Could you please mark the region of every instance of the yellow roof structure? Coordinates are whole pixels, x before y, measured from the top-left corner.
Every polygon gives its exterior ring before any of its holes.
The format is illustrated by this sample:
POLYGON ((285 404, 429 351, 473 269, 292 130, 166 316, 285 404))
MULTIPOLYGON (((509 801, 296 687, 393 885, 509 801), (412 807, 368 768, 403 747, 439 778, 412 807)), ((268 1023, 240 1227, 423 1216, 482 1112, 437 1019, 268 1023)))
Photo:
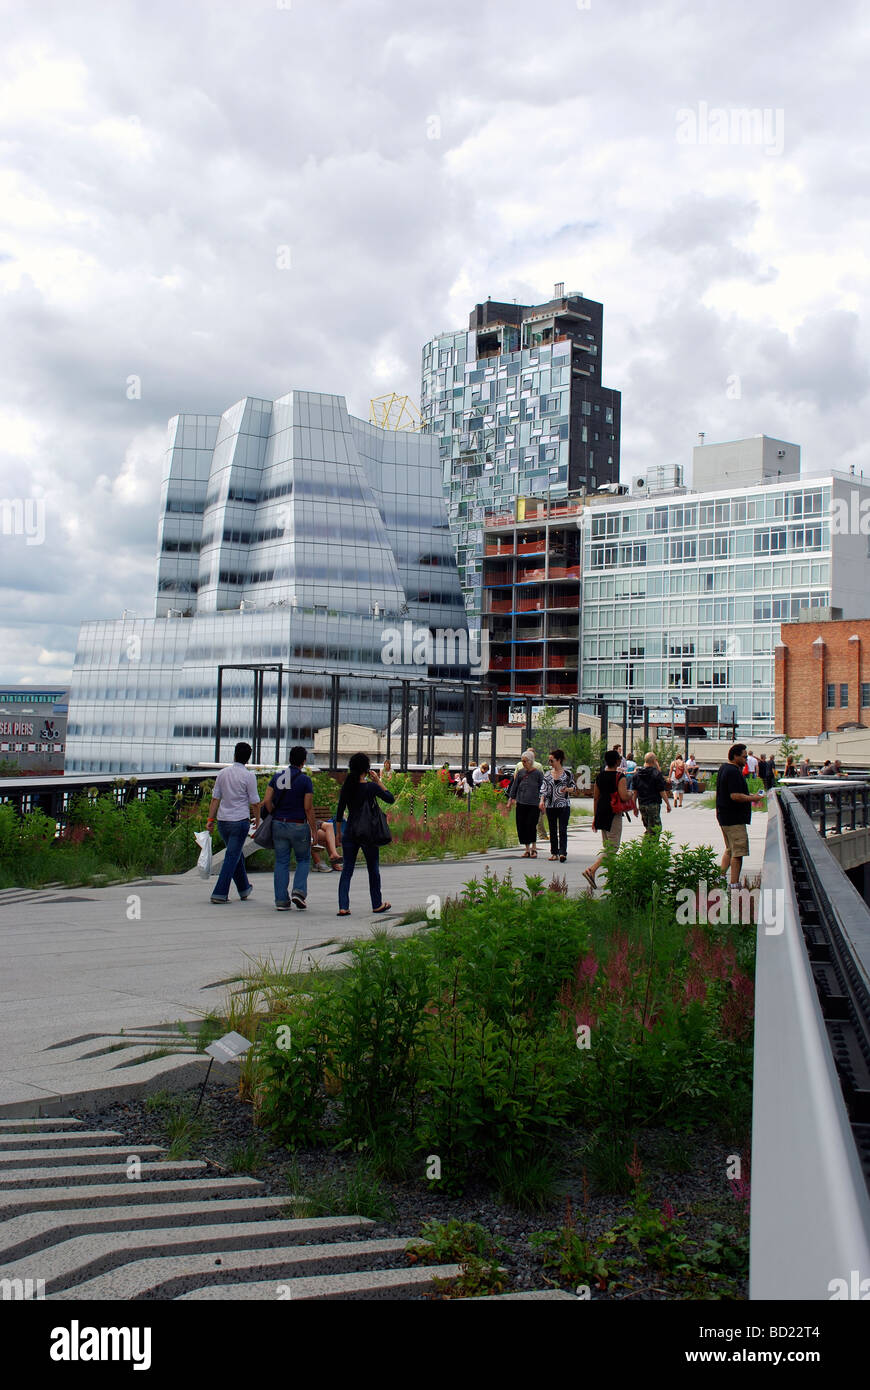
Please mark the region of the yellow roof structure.
POLYGON ((370 400, 370 422, 384 429, 418 432, 422 429, 423 422, 418 409, 410 397, 391 393, 370 400))

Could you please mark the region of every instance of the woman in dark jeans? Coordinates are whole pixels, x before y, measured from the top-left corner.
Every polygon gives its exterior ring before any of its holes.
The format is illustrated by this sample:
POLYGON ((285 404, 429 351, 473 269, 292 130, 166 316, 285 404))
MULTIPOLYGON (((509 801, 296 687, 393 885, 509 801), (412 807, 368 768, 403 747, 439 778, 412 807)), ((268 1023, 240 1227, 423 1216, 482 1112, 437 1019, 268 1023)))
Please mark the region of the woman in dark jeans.
POLYGON ((376 796, 388 804, 394 803, 395 797, 383 784, 377 772, 371 768, 369 757, 363 753, 356 753, 350 758, 348 772, 341 789, 335 820, 337 852, 341 855, 343 846, 343 866, 338 888, 339 916, 349 915, 349 889, 355 866, 358 850, 362 849, 367 865, 372 908, 375 913, 385 913, 392 904, 382 901, 379 865, 379 846, 369 844, 361 844, 354 840, 352 832, 353 817, 366 800, 373 801, 376 796), (347 825, 342 822, 345 811, 349 813, 347 825))
POLYGON ((593 828, 601 832, 604 849, 595 861, 582 873, 592 889, 596 887, 595 876, 604 859, 604 850, 608 847, 618 851, 622 832, 622 814, 613 813, 611 799, 614 792, 618 792, 620 799, 629 800, 629 794, 625 778, 619 770, 620 756, 616 750, 608 750, 605 755, 605 767, 597 776, 594 784, 593 799, 594 811, 593 828))
POLYGON ((569 796, 575 784, 571 770, 564 767, 565 754, 562 749, 553 749, 549 755, 549 769, 544 775, 541 791, 540 809, 546 811, 550 835, 551 852, 550 860, 566 861, 567 849, 567 831, 571 810, 569 796))

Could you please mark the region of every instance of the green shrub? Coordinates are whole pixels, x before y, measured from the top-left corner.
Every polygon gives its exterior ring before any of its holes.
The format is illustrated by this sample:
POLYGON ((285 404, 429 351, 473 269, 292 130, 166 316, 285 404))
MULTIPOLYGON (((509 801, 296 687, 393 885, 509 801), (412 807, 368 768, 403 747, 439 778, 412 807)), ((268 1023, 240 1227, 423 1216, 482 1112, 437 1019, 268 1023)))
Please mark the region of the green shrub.
POLYGON ((296 998, 292 1011, 261 1029, 256 1044, 256 1061, 262 1069, 258 1097, 260 1122, 284 1142, 293 1147, 317 1142, 320 1138, 327 1097, 324 1088, 324 1077, 329 1058, 327 1026, 323 1007, 326 993, 313 981, 311 994, 296 998))
POLYGON ((421 1228, 420 1239, 407 1243, 406 1252, 412 1261, 423 1263, 459 1263, 469 1256, 495 1257, 505 1249, 502 1243, 494 1239, 488 1231, 478 1223, 451 1218, 445 1223, 436 1219, 425 1222, 421 1228))
POLYGON ((406 1119, 412 1129, 416 1118, 424 1011, 431 997, 431 965, 423 941, 413 938, 397 944, 387 938, 379 938, 350 945, 351 967, 338 977, 331 995, 330 1024, 333 1069, 340 1081, 344 1129, 353 1136, 373 1136, 406 1119))

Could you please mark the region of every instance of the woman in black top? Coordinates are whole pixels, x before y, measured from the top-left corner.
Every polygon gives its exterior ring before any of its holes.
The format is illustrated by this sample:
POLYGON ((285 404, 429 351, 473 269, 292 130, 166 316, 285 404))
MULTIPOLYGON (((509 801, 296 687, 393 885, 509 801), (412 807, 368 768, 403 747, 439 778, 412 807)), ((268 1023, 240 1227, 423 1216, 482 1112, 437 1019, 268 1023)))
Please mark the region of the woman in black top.
MULTIPOLYGON (((604 848, 608 846, 618 850, 622 829, 622 815, 614 813, 611 806, 612 792, 617 791, 621 799, 629 800, 629 793, 625 777, 620 771, 620 753, 615 749, 605 752, 605 767, 596 777, 593 794, 594 802, 593 829, 601 831, 604 848)), ((601 854, 583 873, 592 888, 596 887, 595 876, 604 859, 604 849, 601 854)))
POLYGON ((348 772, 341 789, 335 820, 337 849, 340 854, 344 843, 342 874, 338 886, 339 916, 349 915, 349 888, 356 861, 358 850, 362 849, 367 865, 372 908, 375 913, 385 913, 392 904, 382 901, 379 865, 379 846, 370 844, 359 844, 353 837, 352 828, 354 815, 366 799, 372 800, 376 797, 391 805, 396 799, 383 784, 377 772, 371 767, 369 758, 363 753, 356 753, 350 758, 348 772), (348 812, 347 827, 343 823, 344 811, 348 812))
POLYGON ((539 804, 544 773, 534 767, 534 752, 527 751, 522 755, 520 768, 513 779, 508 794, 508 804, 509 808, 516 803, 516 824, 519 843, 525 847, 523 857, 537 857, 536 845, 537 829, 539 817, 539 804))

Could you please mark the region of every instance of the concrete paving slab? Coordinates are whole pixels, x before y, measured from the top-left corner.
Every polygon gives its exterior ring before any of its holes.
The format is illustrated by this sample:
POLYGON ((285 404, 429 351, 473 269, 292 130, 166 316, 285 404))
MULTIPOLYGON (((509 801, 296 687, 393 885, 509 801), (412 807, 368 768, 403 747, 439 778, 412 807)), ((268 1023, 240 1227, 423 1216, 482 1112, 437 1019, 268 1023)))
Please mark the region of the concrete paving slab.
POLYGON ((276 1249, 287 1255, 292 1248, 308 1249, 301 1243, 350 1233, 372 1223, 357 1217, 321 1218, 314 1220, 294 1220, 263 1213, 262 1218, 241 1222, 231 1222, 80 1235, 60 1242, 49 1250, 2 1262, 2 1278, 43 1279, 47 1293, 67 1290, 111 1271, 151 1258, 170 1258, 179 1262, 188 1256, 220 1255, 276 1249))
POLYGON ((0 1119, 0 1135, 14 1132, 19 1133, 55 1132, 62 1127, 71 1131, 77 1126, 80 1133, 84 1130, 84 1122, 78 1118, 70 1117, 53 1117, 51 1118, 6 1118, 0 1119))
POLYGON ((47 1301, 90 1300, 124 1300, 148 1298, 172 1299, 204 1283, 245 1282, 247 1276, 254 1280, 268 1271, 276 1280, 306 1274, 324 1274, 365 1270, 367 1262, 379 1257, 400 1259, 408 1241, 384 1239, 301 1246, 288 1249, 257 1248, 239 1252, 227 1251, 220 1255, 167 1256, 136 1261, 79 1284, 75 1288, 47 1295, 47 1301))
POLYGON ((0 1182, 4 1181, 8 1172, 15 1169, 28 1168, 35 1171, 46 1167, 55 1168, 59 1165, 94 1166, 113 1161, 126 1166, 129 1156, 155 1158, 166 1151, 161 1145, 149 1145, 127 1146, 121 1149, 109 1145, 63 1149, 52 1147, 4 1151, 0 1150, 0 1182))
MULTIPOLYGON (((196 1201, 156 1202, 145 1204, 56 1211, 31 1211, 9 1218, 0 1225, 0 1260, 13 1261, 49 1249, 74 1236, 112 1232, 116 1233, 159 1228, 195 1226, 207 1221, 212 1227, 224 1222, 256 1222, 280 1216, 288 1204, 286 1197, 255 1194, 249 1197, 224 1199, 203 1197, 196 1201)), ((374 1224, 358 1217, 322 1219, 366 1226, 374 1224)))
MULTIPOLYGON (((145 1181, 122 1184, 117 1182, 70 1186, 26 1188, 10 1191, 0 1187, 0 1217, 9 1217, 21 1213, 45 1211, 54 1213, 71 1210, 90 1210, 122 1205, 132 1208, 175 1200, 181 1201, 213 1198, 240 1197, 262 1192, 262 1184, 254 1178, 186 1178, 178 1174, 164 1178, 157 1174, 145 1181)), ((162 1174, 167 1165, 159 1165, 162 1174)))
POLYGON ((43 1131, 29 1132, 20 1129, 0 1130, 0 1155, 9 1150, 24 1150, 31 1152, 47 1148, 58 1150, 71 1146, 93 1148, 121 1142, 124 1137, 119 1131, 88 1131, 83 1128, 63 1133, 55 1133, 43 1131))
MULTIPOLYGON (((104 1184, 116 1181, 121 1187, 128 1184, 137 1186, 153 1177, 193 1175, 206 1169, 207 1165, 202 1161, 192 1160, 181 1162, 141 1162, 138 1170, 141 1176, 138 1180, 127 1177, 127 1155, 114 1164, 101 1164, 90 1166, 61 1166, 42 1168, 28 1167, 4 1170, 2 1177, 2 1189, 4 1197, 6 1193, 43 1186, 104 1184)), ((128 1151, 131 1156, 138 1152, 134 1148, 128 1151)))
POLYGON ((457 1277, 461 1271, 458 1265, 412 1266, 406 1269, 369 1271, 365 1273, 336 1274, 220 1285, 210 1284, 177 1296, 177 1301, 229 1301, 250 1300, 272 1301, 279 1300, 304 1301, 317 1299, 366 1300, 418 1297, 435 1277, 444 1278, 457 1277))

